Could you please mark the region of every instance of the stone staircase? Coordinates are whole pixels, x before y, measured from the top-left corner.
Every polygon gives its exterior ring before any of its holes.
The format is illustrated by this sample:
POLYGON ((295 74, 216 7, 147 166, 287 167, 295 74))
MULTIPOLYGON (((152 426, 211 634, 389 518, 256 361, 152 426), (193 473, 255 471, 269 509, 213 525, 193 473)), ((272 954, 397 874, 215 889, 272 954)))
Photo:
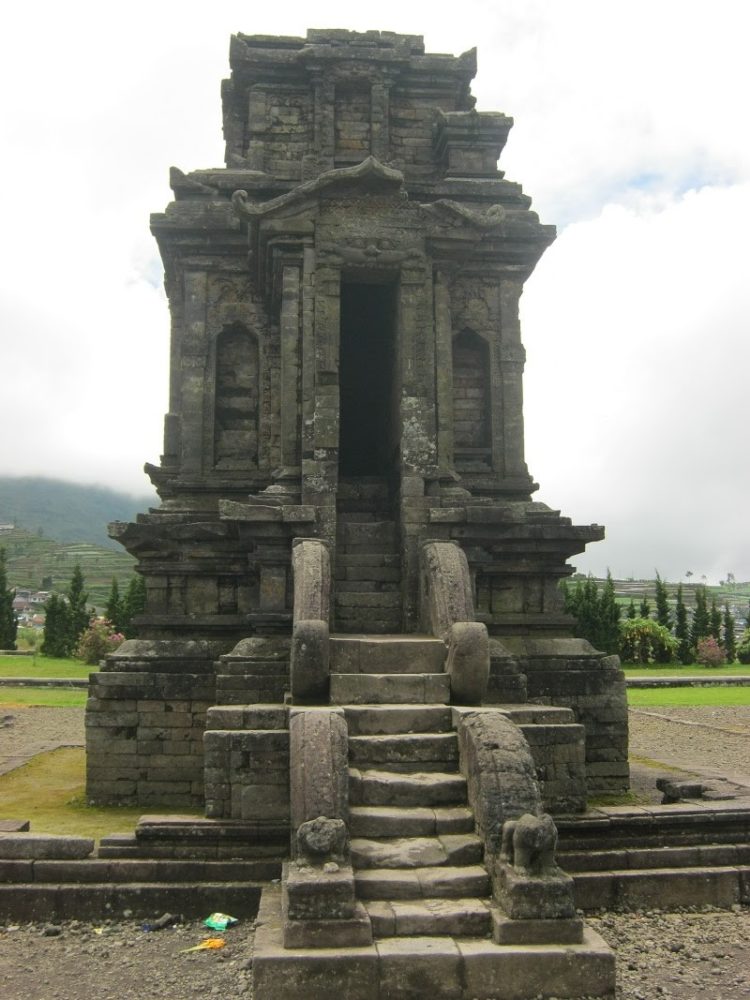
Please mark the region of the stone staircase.
POLYGON ((337 533, 333 611, 336 630, 346 633, 393 633, 401 630, 401 573, 397 526, 393 516, 387 485, 381 479, 364 477, 341 482, 337 507, 337 533))
POLYGON ((343 706, 349 729, 351 853, 357 894, 371 918, 374 938, 422 936, 490 936, 492 926, 489 876, 483 865, 483 844, 474 833, 474 816, 468 807, 465 779, 459 774, 457 736, 451 728, 451 711, 443 705, 343 706))
MULTIPOLYGON (((267 1000, 326 1000, 335 994, 356 1000, 472 1000, 520 1000, 536 996, 610 997, 614 987, 614 955, 601 939, 577 920, 562 921, 560 935, 551 944, 547 928, 529 945, 529 921, 509 920, 492 899, 482 840, 475 833, 475 819, 468 803, 466 780, 459 770, 459 750, 448 677, 444 671, 446 649, 441 640, 418 635, 339 635, 330 639, 331 703, 341 708, 347 722, 350 850, 356 897, 370 921, 373 943, 335 947, 284 947, 285 921, 281 887, 264 888, 256 930, 253 968, 255 993, 267 1000)), ((524 725, 539 726, 527 705, 524 725)), ((560 729, 574 728, 566 715, 560 729)))

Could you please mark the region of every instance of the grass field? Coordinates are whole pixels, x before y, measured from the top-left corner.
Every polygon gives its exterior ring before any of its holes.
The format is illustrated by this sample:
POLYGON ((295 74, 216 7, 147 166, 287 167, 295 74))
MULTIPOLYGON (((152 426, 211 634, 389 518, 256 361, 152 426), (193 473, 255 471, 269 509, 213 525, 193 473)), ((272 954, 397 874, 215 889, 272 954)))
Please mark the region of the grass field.
POLYGON ((0 709, 6 709, 14 706, 69 707, 84 707, 87 699, 87 692, 85 688, 72 688, 50 687, 39 688, 7 686, 0 686, 0 709))
POLYGON ((704 706, 735 706, 750 705, 750 687, 719 686, 721 687, 693 687, 628 689, 628 703, 631 707, 704 706))
POLYGON ((717 668, 711 668, 696 664, 684 666, 680 665, 665 665, 656 664, 648 667, 640 666, 622 665, 626 677, 645 677, 652 676, 683 677, 702 676, 745 676, 750 675, 750 665, 734 664, 717 668))
POLYGON ((85 750, 76 748, 64 748, 34 757, 31 762, 0 777, 0 799, 3 805, 3 816, 30 820, 32 832, 88 836, 97 839, 114 832, 130 832, 145 809, 141 807, 89 807, 84 800, 85 777, 85 750))
POLYGON ((78 660, 47 657, 38 654, 34 656, 0 656, 0 677, 29 677, 52 678, 87 678, 90 673, 99 667, 87 665, 78 660))

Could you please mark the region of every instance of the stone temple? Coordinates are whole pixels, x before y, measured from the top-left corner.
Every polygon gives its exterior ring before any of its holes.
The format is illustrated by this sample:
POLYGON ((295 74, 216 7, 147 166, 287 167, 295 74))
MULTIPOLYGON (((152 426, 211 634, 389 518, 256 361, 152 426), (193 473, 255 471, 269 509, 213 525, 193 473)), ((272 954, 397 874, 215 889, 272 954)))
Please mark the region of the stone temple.
POLYGON ((614 983, 612 953, 574 915, 569 878, 554 864, 555 817, 581 813, 591 793, 620 793, 628 788, 626 700, 620 663, 573 636, 557 585, 574 570, 566 561, 604 534, 598 525, 578 526, 532 497, 536 487, 524 460, 519 300, 526 280, 556 233, 531 210, 529 197, 496 166, 514 121, 502 113, 476 110, 470 88, 477 56, 426 54, 421 36, 311 29, 305 38, 237 35, 231 40, 231 77, 222 84, 225 167, 170 175, 175 200, 151 222, 164 264, 171 315, 170 391, 161 462, 147 467, 162 504, 110 532, 137 560, 149 596, 138 630, 92 679, 87 715, 89 799, 206 815, 171 823, 170 830, 232 844, 239 855, 284 861, 283 884, 264 888, 254 970, 258 997, 449 997, 610 995, 614 983))

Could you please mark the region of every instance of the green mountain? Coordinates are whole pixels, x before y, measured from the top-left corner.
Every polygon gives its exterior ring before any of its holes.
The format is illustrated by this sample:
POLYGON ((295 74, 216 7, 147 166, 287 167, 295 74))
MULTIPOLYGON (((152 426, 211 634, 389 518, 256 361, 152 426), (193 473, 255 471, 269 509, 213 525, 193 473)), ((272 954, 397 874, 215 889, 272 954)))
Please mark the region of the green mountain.
POLYGON ((131 521, 137 513, 157 504, 158 500, 155 494, 136 497, 97 486, 88 486, 40 477, 0 477, 0 524, 9 523, 31 534, 35 534, 62 542, 87 542, 118 551, 122 548, 107 536, 107 523, 114 520, 131 521))

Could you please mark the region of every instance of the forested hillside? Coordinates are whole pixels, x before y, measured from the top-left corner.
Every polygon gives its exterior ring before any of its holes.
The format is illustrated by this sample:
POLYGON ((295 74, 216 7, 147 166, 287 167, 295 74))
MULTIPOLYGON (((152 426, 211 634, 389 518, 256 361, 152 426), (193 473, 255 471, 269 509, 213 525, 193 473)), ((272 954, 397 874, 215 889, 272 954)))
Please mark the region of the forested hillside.
POLYGON ((88 486, 39 477, 0 477, 0 523, 11 523, 31 534, 36 534, 60 542, 87 542, 121 551, 121 547, 107 537, 107 522, 118 520, 129 521, 140 511, 144 511, 159 502, 154 494, 137 497, 96 486, 88 486))

